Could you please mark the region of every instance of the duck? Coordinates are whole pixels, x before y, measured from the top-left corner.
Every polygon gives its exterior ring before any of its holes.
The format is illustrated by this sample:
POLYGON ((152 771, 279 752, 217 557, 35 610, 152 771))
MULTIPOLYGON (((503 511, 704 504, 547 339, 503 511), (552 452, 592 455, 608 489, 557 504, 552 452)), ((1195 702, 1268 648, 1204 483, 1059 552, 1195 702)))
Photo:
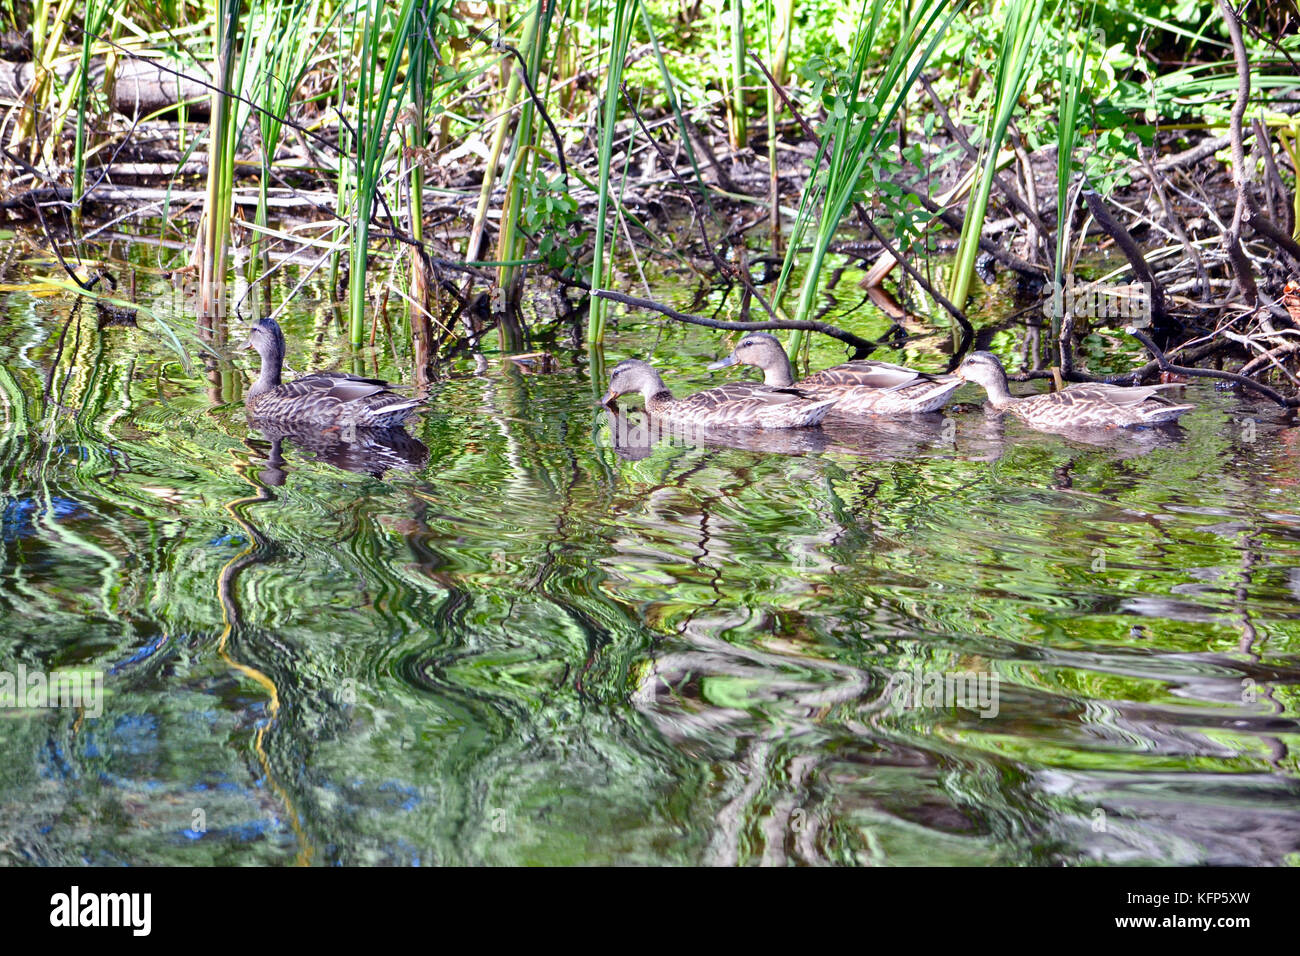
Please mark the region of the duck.
POLYGON ((997 411, 1010 413, 1032 427, 1043 430, 1086 429, 1145 426, 1173 422, 1197 406, 1177 402, 1160 394, 1163 390, 1182 387, 1176 383, 1132 387, 1101 383, 1077 383, 1055 392, 1016 397, 1010 393, 1006 371, 997 356, 989 352, 978 351, 968 355, 955 372, 959 379, 981 385, 987 393, 990 406, 997 411))
POLYGON ((837 416, 898 416, 938 411, 962 382, 950 375, 932 375, 889 363, 867 360, 856 360, 814 373, 796 383, 788 355, 779 340, 769 333, 756 332, 745 335, 727 357, 708 365, 710 371, 737 365, 751 365, 763 371, 765 386, 794 387, 814 398, 836 400, 834 411, 837 416))
POLYGON ((269 317, 254 322, 242 349, 256 349, 262 360, 258 379, 245 395, 245 407, 250 418, 321 427, 346 426, 361 428, 383 428, 399 426, 422 404, 422 400, 396 393, 389 382, 333 371, 312 372, 287 383, 280 381, 285 351, 285 338, 277 322, 269 317))
POLYGON ((800 390, 793 388, 776 388, 753 383, 730 383, 678 399, 673 396, 654 367, 642 360, 628 359, 611 369, 609 388, 600 403, 609 407, 622 395, 638 393, 643 397, 647 414, 661 420, 685 426, 761 429, 813 428, 820 424, 835 403, 834 399, 813 400, 800 390))

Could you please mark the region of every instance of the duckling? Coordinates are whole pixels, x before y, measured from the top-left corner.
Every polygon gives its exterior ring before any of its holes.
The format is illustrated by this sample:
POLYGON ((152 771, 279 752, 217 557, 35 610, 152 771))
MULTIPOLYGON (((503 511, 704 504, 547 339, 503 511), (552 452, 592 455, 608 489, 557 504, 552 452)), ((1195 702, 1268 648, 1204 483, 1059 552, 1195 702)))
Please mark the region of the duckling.
POLYGON ((779 387, 795 387, 813 398, 836 399, 835 415, 896 416, 937 411, 962 383, 953 376, 931 375, 888 363, 864 360, 853 361, 814 373, 796 383, 788 356, 777 338, 769 333, 756 332, 745 335, 729 356, 708 366, 711 371, 739 364, 751 365, 763 371, 765 385, 779 387))
POLYGON ((968 356, 955 372, 959 379, 977 383, 986 390, 990 405, 997 411, 1010 412, 1030 426, 1044 430, 1086 429, 1145 426, 1175 421, 1182 415, 1196 407, 1192 404, 1180 404, 1159 394, 1164 389, 1181 387, 1175 383, 1148 386, 1128 387, 1102 383, 1082 383, 1071 385, 1057 392, 1018 397, 1011 395, 1006 373, 999 359, 993 353, 978 351, 968 356))
POLYGON ((254 323, 243 348, 256 350, 261 358, 260 376, 244 398, 249 418, 323 426, 351 426, 361 428, 380 428, 400 425, 421 404, 421 400, 400 395, 390 390, 393 386, 383 380, 363 378, 340 372, 313 372, 286 383, 280 382, 285 349, 285 339, 280 327, 273 319, 263 318, 254 323))
POLYGON ((833 399, 818 401, 811 400, 801 390, 746 383, 733 383, 676 399, 665 385, 658 371, 644 361, 628 359, 611 369, 610 386, 600 403, 608 406, 619 396, 632 393, 642 394, 648 414, 663 420, 687 426, 774 429, 818 426, 835 403, 833 399))

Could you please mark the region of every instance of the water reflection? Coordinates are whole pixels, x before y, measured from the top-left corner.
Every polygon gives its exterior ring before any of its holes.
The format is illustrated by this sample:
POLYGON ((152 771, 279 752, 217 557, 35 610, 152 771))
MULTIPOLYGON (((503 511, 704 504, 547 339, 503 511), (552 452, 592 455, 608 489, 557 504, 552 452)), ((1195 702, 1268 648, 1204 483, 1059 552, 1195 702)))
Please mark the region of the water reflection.
MULTIPOLYGON (((409 432, 343 445, 331 435, 250 432, 239 403, 239 377, 217 363, 186 370, 149 329, 104 329, 55 305, 10 302, 0 343, 0 496, 1 669, 82 666, 105 671, 104 717, 9 711, 0 725, 0 856, 12 862, 125 863, 1284 863, 1300 860, 1296 747, 1300 678, 1300 516, 1291 505, 1296 433, 1267 410, 1199 385, 1180 432, 1115 433, 1093 441, 1034 432, 967 402, 930 417, 774 437, 710 435, 697 444, 628 442, 593 406, 582 356, 554 350, 558 372, 531 375, 492 362, 482 376, 467 367, 433 386, 429 412, 409 432), (996 716, 949 700, 899 695, 900 686, 963 675, 998 679, 996 716)), ((717 350, 705 333, 687 332, 659 349, 687 388, 708 383, 696 356, 717 350)), ((342 362, 299 316, 300 368, 342 362)), ((623 330, 628 352, 652 353, 658 330, 623 330)))
POLYGON ((284 444, 287 440, 292 447, 318 461, 349 472, 380 478, 390 470, 416 472, 428 461, 429 449, 400 427, 376 429, 349 429, 278 425, 262 421, 253 427, 270 441, 263 446, 266 465, 261 474, 262 481, 271 486, 284 485, 288 469, 284 453, 284 444))

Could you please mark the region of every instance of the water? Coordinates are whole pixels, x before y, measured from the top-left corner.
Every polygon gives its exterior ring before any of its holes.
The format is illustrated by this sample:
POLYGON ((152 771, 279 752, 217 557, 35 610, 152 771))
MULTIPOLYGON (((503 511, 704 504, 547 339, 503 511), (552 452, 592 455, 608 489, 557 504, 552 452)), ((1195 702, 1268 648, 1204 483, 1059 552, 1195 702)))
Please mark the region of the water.
MULTIPOLYGON (((8 291, 0 320, 2 542, 0 668, 103 672, 102 714, 76 708, 0 710, 0 858, 11 863, 465 864, 469 863, 1300 864, 1300 794, 1296 755, 1300 632, 1300 442, 1272 408, 1196 383, 1183 429, 1086 444, 986 418, 971 387, 946 429, 940 422, 837 431, 798 447, 616 446, 582 354, 553 341, 559 372, 529 376, 489 355, 486 375, 461 361, 413 430, 428 455, 374 477, 330 465, 331 450, 281 442, 279 457, 245 423, 230 362, 185 368, 155 327, 98 329, 90 311, 70 317, 69 299, 8 291), (992 699, 925 697, 932 680, 970 674, 992 699)), ((681 393, 717 380, 702 368, 722 349, 718 333, 623 320, 607 357, 652 356, 681 393)), ((328 367, 343 360, 322 312, 304 308, 286 319, 294 367, 328 367)), ((192 330, 181 295, 142 270, 139 297, 161 316, 192 330)), ((938 335, 885 357, 939 369, 938 335)), ((828 318, 878 336, 888 322, 866 309, 828 318)), ((667 278, 655 294, 686 308, 680 280, 667 278)), ((1009 358, 1019 334, 1008 328, 991 340, 1009 358)), ((820 344, 815 366, 844 354, 820 344)), ((377 356, 379 372, 400 374, 391 357, 377 356)))

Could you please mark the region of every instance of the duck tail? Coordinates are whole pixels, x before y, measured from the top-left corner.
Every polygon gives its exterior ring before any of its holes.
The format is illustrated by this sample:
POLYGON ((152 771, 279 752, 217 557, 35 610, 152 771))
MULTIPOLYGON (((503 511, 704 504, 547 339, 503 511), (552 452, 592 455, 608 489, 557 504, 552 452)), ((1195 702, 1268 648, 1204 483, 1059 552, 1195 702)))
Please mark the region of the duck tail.
POLYGON ((399 423, 404 420, 416 409, 423 405, 423 401, 419 399, 406 399, 377 407, 372 410, 375 418, 394 423, 399 423))
POLYGON ((950 396, 963 384, 962 380, 952 377, 947 377, 943 379, 935 379, 932 383, 932 387, 918 406, 918 411, 927 412, 938 411, 947 401, 950 396))
POLYGON ((1182 415, 1192 410, 1197 406, 1190 404, 1167 405, 1161 404, 1143 410, 1143 422, 1149 424, 1157 424, 1175 421, 1182 415))

